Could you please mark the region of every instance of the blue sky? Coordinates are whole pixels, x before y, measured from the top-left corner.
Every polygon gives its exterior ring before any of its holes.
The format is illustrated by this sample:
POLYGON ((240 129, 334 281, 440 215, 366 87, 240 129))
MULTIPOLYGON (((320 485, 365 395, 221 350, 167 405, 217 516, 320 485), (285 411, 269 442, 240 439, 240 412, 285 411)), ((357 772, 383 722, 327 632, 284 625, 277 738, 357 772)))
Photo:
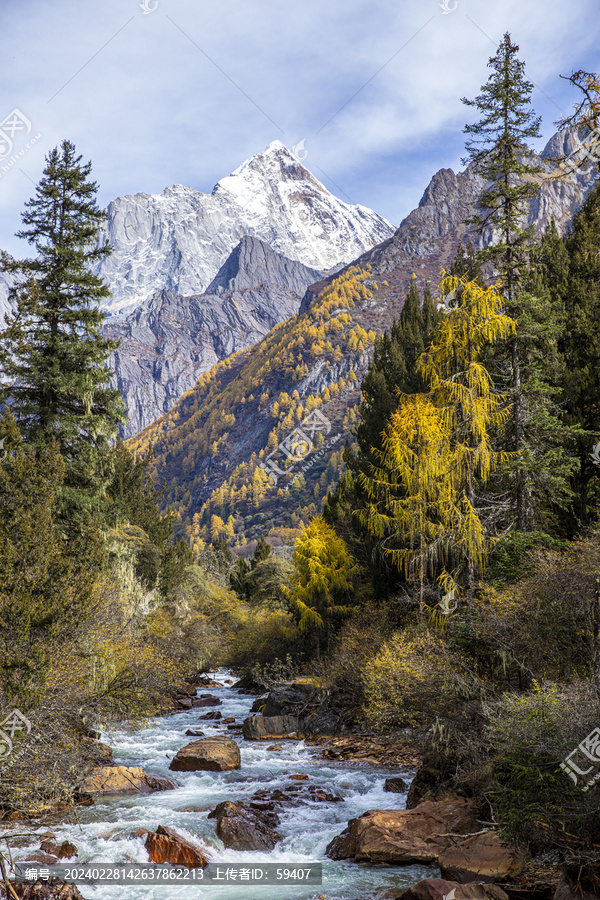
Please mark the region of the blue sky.
POLYGON ((0 12, 3 46, 0 121, 23 114, 10 151, 0 162, 0 247, 22 256, 28 249, 12 236, 20 226, 20 214, 42 172, 45 153, 65 137, 74 141, 86 160, 91 159, 102 206, 118 195, 139 192, 157 193, 176 182, 209 192, 217 181, 276 138, 292 147, 304 140, 304 163, 326 186, 344 200, 372 207, 396 224, 416 205, 433 173, 442 166, 460 170, 464 146, 463 125, 474 117, 459 98, 474 97, 488 77, 487 62, 506 29, 519 45, 528 78, 536 85, 532 101, 542 120, 543 144, 555 129, 552 122, 570 111, 576 92, 558 77, 577 69, 600 70, 600 18, 597 0, 364 0, 301 0, 52 0, 3 0, 0 12))

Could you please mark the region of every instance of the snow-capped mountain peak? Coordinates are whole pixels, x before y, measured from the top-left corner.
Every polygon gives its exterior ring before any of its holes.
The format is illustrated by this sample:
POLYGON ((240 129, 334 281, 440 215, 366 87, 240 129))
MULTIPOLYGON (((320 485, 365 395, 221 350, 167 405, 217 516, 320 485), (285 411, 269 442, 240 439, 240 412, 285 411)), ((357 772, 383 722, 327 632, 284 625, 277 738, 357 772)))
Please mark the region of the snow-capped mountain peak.
POLYGON ((168 290, 181 295, 203 293, 235 246, 246 235, 258 238, 286 257, 318 270, 327 270, 339 264, 349 262, 393 234, 395 229, 386 219, 369 209, 344 203, 327 190, 282 142, 274 140, 266 149, 247 160, 230 175, 220 179, 210 195, 175 183, 158 196, 144 193, 116 198, 108 207, 108 226, 101 239, 107 238, 114 249, 112 255, 99 265, 97 272, 106 279, 113 293, 108 309, 115 314, 130 311, 141 304, 157 290, 168 290))

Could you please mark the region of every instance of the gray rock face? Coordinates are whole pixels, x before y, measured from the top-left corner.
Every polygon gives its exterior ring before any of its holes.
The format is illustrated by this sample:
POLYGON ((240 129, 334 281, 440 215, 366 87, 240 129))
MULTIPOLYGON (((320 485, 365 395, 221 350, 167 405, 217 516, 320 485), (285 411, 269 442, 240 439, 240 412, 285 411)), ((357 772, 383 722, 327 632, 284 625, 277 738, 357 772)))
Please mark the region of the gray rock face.
POLYGON ((108 318, 105 335, 122 343, 110 362, 115 373, 113 384, 119 388, 129 411, 129 419, 123 433, 129 438, 171 408, 176 399, 195 384, 200 375, 224 358, 261 340, 273 326, 295 314, 307 285, 320 276, 319 272, 285 258, 257 239, 249 237, 242 240, 214 278, 209 293, 183 297, 166 290, 155 293, 149 301, 126 317, 108 318))
POLYGON ((229 176, 220 180, 210 195, 179 185, 168 188, 160 195, 140 194, 118 198, 109 204, 107 226, 100 236, 102 242, 107 239, 113 248, 112 255, 99 263, 96 272, 107 280, 113 295, 107 306, 111 312, 130 311, 145 301, 159 289, 186 296, 205 292, 240 240, 247 235, 259 238, 286 257, 322 271, 350 261, 394 233, 394 228, 386 219, 365 207, 346 204, 330 193, 296 158, 281 142, 275 141, 262 153, 247 161, 229 176))

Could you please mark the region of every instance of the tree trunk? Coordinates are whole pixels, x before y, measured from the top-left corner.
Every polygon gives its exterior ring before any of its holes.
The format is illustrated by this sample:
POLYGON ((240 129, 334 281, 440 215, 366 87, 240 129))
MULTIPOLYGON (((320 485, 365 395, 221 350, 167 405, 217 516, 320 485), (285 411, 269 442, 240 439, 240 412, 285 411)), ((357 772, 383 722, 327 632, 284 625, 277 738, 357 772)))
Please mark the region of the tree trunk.
MULTIPOLYGON (((514 450, 520 457, 522 449, 522 415, 521 392, 520 362, 517 338, 515 334, 512 341, 512 390, 514 433, 514 450)), ((519 531, 526 531, 526 505, 524 475, 520 468, 516 474, 516 500, 517 526, 519 531)))

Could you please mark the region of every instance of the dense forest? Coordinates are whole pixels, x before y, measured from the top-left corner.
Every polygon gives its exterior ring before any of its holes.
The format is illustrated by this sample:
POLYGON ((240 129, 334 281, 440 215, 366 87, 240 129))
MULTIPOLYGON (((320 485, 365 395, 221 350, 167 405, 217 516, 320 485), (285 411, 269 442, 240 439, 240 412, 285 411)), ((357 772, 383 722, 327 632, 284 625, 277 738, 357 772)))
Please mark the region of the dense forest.
MULTIPOLYGON (((410 732, 421 751, 433 798, 448 792, 476 799, 483 817, 531 854, 552 853, 554 862, 579 867, 583 884, 600 886, 600 808, 583 769, 568 761, 579 746, 597 763, 600 644, 600 182, 596 182, 565 236, 552 225, 540 236, 524 225, 524 209, 544 178, 529 147, 540 127, 517 48, 507 33, 490 63, 490 76, 477 98, 464 101, 476 121, 466 127, 468 161, 475 162, 486 186, 468 229, 489 237, 478 252, 466 241, 439 282, 420 293, 413 282, 395 322, 379 335, 357 312, 377 294, 379 276, 354 264, 332 279, 307 311, 276 327, 258 346, 216 365, 167 415, 124 444, 117 435, 126 413, 107 364, 116 346, 103 337, 105 284, 92 274, 93 264, 111 249, 95 243, 102 219, 90 170, 68 140, 51 152, 19 233, 37 252, 33 259, 2 261, 14 278, 11 313, 0 336, 3 409, 0 418, 0 707, 4 718, 17 707, 41 737, 24 755, 14 754, 0 769, 0 810, 39 811, 78 801, 76 774, 88 749, 85 740, 100 722, 143 721, 164 708, 180 681, 225 664, 260 688, 302 677, 351 700, 350 724, 382 734, 410 732), (239 405, 256 421, 258 450, 228 472, 218 468, 239 405), (286 442, 290 434, 306 435, 310 425, 317 482, 310 492, 301 468, 306 452, 286 442), (313 390, 301 387, 315 362, 325 376, 313 390), (194 512, 199 485, 213 484, 209 499, 194 512)), ((561 123, 581 134, 581 154, 557 163, 552 178, 564 178, 577 166, 599 166, 600 84, 596 75, 580 71, 570 78, 582 96, 572 116, 561 123)))

